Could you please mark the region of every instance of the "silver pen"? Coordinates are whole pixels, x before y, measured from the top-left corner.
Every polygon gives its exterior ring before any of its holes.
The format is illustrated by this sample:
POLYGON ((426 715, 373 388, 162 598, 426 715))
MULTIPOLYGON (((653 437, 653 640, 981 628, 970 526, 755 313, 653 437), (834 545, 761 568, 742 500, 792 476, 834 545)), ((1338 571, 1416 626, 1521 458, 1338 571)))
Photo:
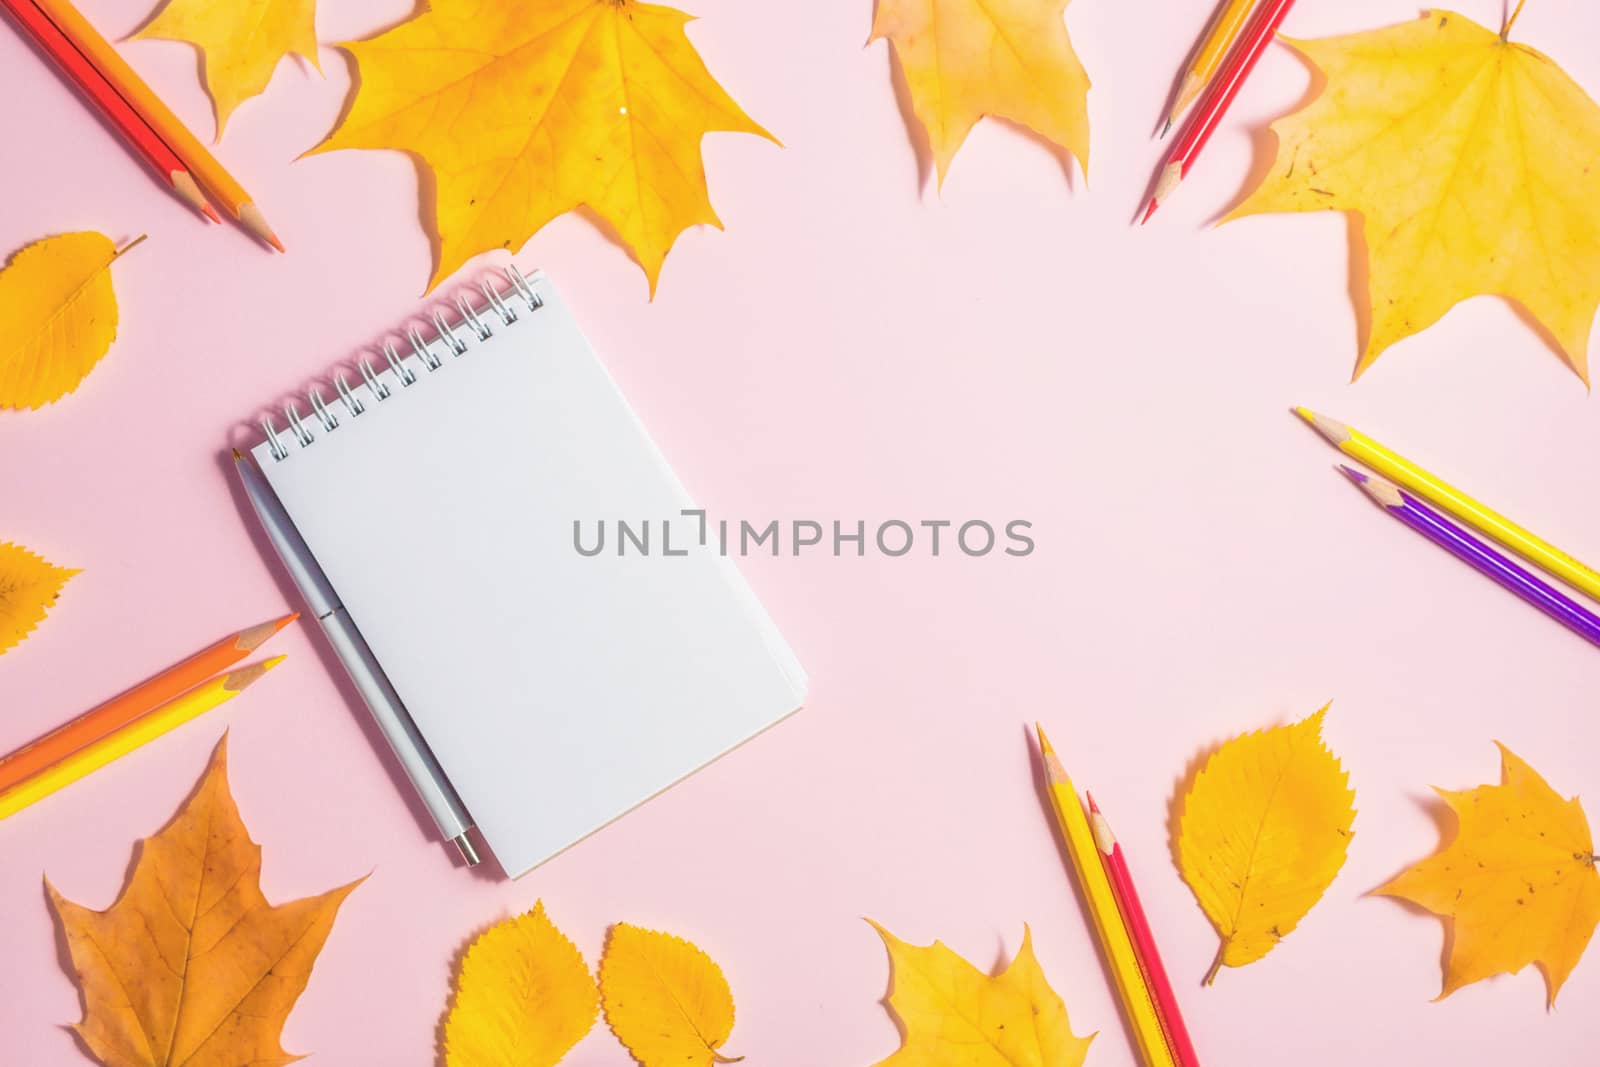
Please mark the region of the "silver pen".
POLYGON ((444 838, 454 843, 468 866, 476 866, 481 860, 467 833, 473 826, 462 804, 393 687, 283 507, 254 464, 234 448, 233 454, 242 483, 261 525, 373 717, 444 838))

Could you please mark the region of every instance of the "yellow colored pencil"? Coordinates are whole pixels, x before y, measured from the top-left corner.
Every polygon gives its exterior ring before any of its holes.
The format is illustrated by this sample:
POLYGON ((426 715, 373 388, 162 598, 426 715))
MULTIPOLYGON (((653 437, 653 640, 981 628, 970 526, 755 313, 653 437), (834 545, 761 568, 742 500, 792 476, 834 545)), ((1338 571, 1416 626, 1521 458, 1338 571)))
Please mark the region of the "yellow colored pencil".
POLYGON ((1193 102, 1205 88, 1226 57, 1255 5, 1255 0, 1224 0, 1213 15, 1205 35, 1196 49, 1167 118, 1162 133, 1163 137, 1178 118, 1193 102))
POLYGON ((60 760, 0 794, 0 819, 8 817, 229 700, 286 658, 279 656, 220 675, 60 760))
POLYGON ((1294 411, 1340 451, 1356 459, 1379 474, 1423 498, 1591 598, 1600 600, 1600 573, 1356 429, 1298 406, 1294 411))
POLYGON ((1153 1000, 1140 969, 1130 935, 1123 922, 1111 884, 1100 859, 1100 853, 1087 816, 1071 780, 1041 727, 1036 724, 1041 755, 1056 819, 1127 1018, 1147 1067, 1173 1067, 1174 1063, 1153 1000))

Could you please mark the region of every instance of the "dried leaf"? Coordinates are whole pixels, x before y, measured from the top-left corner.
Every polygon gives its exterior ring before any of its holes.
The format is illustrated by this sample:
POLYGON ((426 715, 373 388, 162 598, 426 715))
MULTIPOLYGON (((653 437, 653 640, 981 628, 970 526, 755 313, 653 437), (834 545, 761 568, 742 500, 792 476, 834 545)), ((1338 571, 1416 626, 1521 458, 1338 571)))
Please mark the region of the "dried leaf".
POLYGON ((1049 985, 1034 954, 1026 926, 1022 946, 1008 968, 995 978, 983 973, 938 941, 929 946, 915 946, 905 943, 874 923, 888 950, 893 968, 893 987, 887 1003, 904 1026, 903 1047, 877 1067, 1082 1067, 1094 1034, 1081 1039, 1072 1034, 1065 1004, 1049 985))
POLYGON ((1600 296, 1600 107, 1548 57, 1451 12, 1435 11, 1409 24, 1320 40, 1288 42, 1327 76, 1327 86, 1308 107, 1272 125, 1279 141, 1276 161, 1260 185, 1228 218, 1267 212, 1346 211, 1359 213, 1369 266, 1370 331, 1356 368, 1358 376, 1392 344, 1430 326, 1459 302, 1481 294, 1503 295, 1541 322, 1574 370, 1587 382, 1587 341, 1600 296))
POLYGON ((55 566, 22 546, 7 542, 0 542, 0 654, 20 643, 44 618, 47 610, 55 601, 66 582, 80 571, 55 566))
POLYGON ((702 135, 717 130, 768 136, 712 78, 683 31, 690 17, 671 8, 627 0, 544 0, 529 4, 484 4, 466 0, 438 0, 417 17, 365 42, 343 45, 356 59, 360 85, 348 114, 318 150, 395 148, 418 156, 435 174, 438 263, 430 288, 481 251, 517 248, 554 217, 585 205, 611 226, 643 267, 653 293, 663 260, 681 231, 694 224, 721 225, 709 201, 700 149, 702 135))
POLYGON ((1211 983, 1221 966, 1239 967, 1262 958, 1298 924, 1331 883, 1345 860, 1355 813, 1348 777, 1320 737, 1326 707, 1299 723, 1262 730, 1231 739, 1208 759, 1182 802, 1177 847, 1181 873, 1223 941, 1205 982, 1211 983))
POLYGON ((879 0, 870 40, 889 39, 901 66, 917 119, 926 131, 940 183, 972 127, 984 114, 1014 120, 1069 152, 1087 172, 1089 153, 1087 98, 1090 81, 1071 44, 1062 17, 1069 0, 879 0))
POLYGON ((456 998, 444 1025, 445 1067, 553 1067, 592 1028, 598 1015, 598 994, 594 980, 577 948, 552 924, 540 901, 532 911, 500 922, 476 938, 465 954, 457 981, 456 998))
POLYGON ((734 1001, 720 967, 696 945, 672 935, 618 923, 610 932, 600 968, 599 984, 608 1025, 643 1067, 698 1067, 738 1061, 719 1054, 734 1025, 734 1001))
POLYGON ((1502 783, 1459 792, 1437 790, 1458 818, 1458 832, 1449 846, 1394 879, 1377 892, 1411 901, 1446 919, 1453 929, 1441 998, 1466 985, 1502 972, 1514 973, 1535 962, 1546 977, 1547 1004, 1553 1006, 1558 991, 1580 959, 1600 919, 1600 881, 1592 835, 1578 798, 1563 800, 1534 769, 1501 744, 1502 783))
POLYGON ((279 1038, 284 1021, 304 988, 342 902, 359 882, 283 905, 269 906, 259 888, 261 851, 249 837, 227 785, 225 736, 193 795, 168 826, 144 842, 126 889, 111 908, 98 913, 68 900, 47 884, 85 1004, 84 1019, 73 1029, 104 1067, 280 1067, 299 1058, 283 1051, 279 1038))
POLYGON ((315 27, 315 0, 169 0, 133 35, 134 39, 164 39, 190 43, 201 52, 203 75, 216 112, 217 139, 239 103, 265 90, 281 60, 292 52, 305 58, 320 74, 315 27))
POLYGON ((108 267, 137 240, 119 251, 110 239, 98 233, 76 232, 44 239, 19 250, 0 274, 0 339, 0 408, 39 408, 74 390, 108 350, 117 332, 118 312, 108 267))

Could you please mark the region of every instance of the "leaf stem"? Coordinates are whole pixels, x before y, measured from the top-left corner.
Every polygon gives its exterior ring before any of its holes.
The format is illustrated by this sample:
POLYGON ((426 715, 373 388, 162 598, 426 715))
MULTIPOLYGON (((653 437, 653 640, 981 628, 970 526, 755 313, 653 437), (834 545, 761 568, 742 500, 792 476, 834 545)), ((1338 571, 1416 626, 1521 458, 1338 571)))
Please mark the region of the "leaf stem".
POLYGON ((1511 30, 1525 4, 1526 0, 1518 0, 1517 4, 1505 21, 1499 35, 1502 42, 1506 41, 1511 30))
POLYGON ((112 260, 114 261, 146 240, 148 236, 147 234, 141 234, 119 249, 115 250, 112 260))
POLYGON ((1223 964, 1223 957, 1227 942, 1223 942, 1219 947, 1213 962, 1203 979, 1202 984, 1208 986, 1213 984, 1223 964))

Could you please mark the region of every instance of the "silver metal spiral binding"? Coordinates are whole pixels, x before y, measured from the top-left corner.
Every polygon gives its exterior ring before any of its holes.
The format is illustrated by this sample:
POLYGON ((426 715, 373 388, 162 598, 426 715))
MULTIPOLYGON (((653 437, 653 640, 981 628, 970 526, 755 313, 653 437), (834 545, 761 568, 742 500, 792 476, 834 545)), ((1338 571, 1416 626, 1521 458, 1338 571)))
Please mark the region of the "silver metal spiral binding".
MULTIPOLYGON (((438 342, 447 347, 454 356, 465 356, 470 346, 458 329, 482 342, 491 339, 494 329, 465 293, 454 301, 460 319, 452 326, 441 309, 429 312, 428 320, 436 332, 438 342)), ((394 394, 369 356, 362 356, 356 364, 363 381, 353 388, 342 368, 333 375, 333 385, 346 414, 352 419, 363 414, 372 402, 380 403, 394 394), (367 399, 363 400, 356 391, 365 386, 367 399)), ((488 279, 480 285, 489 307, 507 327, 518 321, 519 309, 508 301, 520 298, 530 312, 536 312, 545 304, 531 284, 514 265, 504 271, 512 289, 504 294, 488 279)), ((290 440, 303 448, 315 443, 315 434, 292 400, 282 407, 289 433, 280 435, 270 416, 261 420, 270 454, 276 462, 290 457, 290 440)), ((418 362, 430 372, 439 371, 445 364, 416 326, 406 326, 402 332, 418 362)), ((326 434, 340 429, 341 417, 332 409, 317 386, 306 393, 313 417, 326 434)), ((385 363, 403 387, 409 387, 420 379, 407 365, 392 341, 385 341, 381 348, 385 363)))

